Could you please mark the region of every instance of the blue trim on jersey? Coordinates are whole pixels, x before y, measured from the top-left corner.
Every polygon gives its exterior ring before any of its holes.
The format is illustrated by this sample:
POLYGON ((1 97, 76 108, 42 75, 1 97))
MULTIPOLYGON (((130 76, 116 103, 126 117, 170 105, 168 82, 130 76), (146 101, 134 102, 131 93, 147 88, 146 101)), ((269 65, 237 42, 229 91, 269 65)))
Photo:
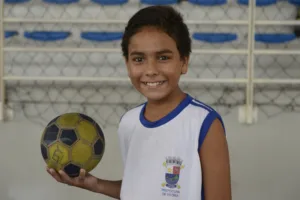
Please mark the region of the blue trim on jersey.
POLYGON ((195 100, 190 103, 195 106, 200 107, 208 111, 209 112, 205 119, 204 120, 202 124, 202 126, 200 130, 198 146, 198 151, 199 151, 203 143, 209 129, 211 125, 215 119, 219 119, 224 129, 226 135, 225 128, 222 118, 219 114, 219 113, 214 110, 214 109, 207 105, 199 101, 194 99, 195 100), (197 102, 194 102, 195 101, 197 102))
POLYGON ((207 116, 203 122, 202 126, 200 130, 199 140, 198 151, 199 151, 209 130, 209 128, 210 128, 212 124, 215 119, 219 119, 221 122, 223 126, 224 127, 222 119, 220 115, 215 111, 211 111, 207 116))
MULTIPOLYGON (((215 110, 209 106, 199 101, 194 99, 195 102, 192 101, 191 104, 195 106, 200 107, 208 111, 209 112, 202 124, 200 131, 198 143, 198 152, 199 152, 202 145, 206 136, 211 125, 215 119, 219 119, 225 131, 225 127, 221 116, 215 110)), ((205 200, 204 185, 202 182, 201 193, 202 199, 205 200)), ((225 133, 226 135, 226 132, 225 133)))
POLYGON ((162 125, 165 124, 173 119, 185 108, 190 104, 193 99, 190 95, 186 94, 186 96, 184 100, 172 111, 164 117, 156 121, 152 122, 147 120, 144 115, 145 110, 147 103, 144 105, 140 113, 140 121, 145 127, 150 128, 154 128, 162 125))
MULTIPOLYGON (((222 124, 222 125, 224 129, 225 134, 226 134, 224 124, 222 119, 220 115, 214 110, 207 115, 207 116, 203 122, 202 126, 200 130, 199 140, 198 147, 198 152, 199 152, 202 145, 211 125, 215 119, 219 119, 222 124)), ((202 199, 205 200, 204 185, 202 182, 202 192, 201 190, 202 199)))
POLYGON ((210 111, 214 111, 214 109, 207 105, 202 102, 198 101, 199 100, 193 99, 195 100, 190 103, 195 106, 200 107, 210 112, 210 111), (194 102, 195 101, 197 102, 194 102))
POLYGON ((204 187, 203 181, 202 180, 202 185, 201 196, 201 200, 205 200, 204 187))

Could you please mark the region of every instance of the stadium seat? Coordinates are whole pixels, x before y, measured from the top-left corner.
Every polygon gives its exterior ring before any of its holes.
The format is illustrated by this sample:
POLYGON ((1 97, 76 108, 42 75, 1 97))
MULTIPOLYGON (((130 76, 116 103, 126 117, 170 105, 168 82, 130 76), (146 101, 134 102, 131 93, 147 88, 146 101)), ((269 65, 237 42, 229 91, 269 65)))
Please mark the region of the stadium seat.
POLYGON ((92 41, 102 42, 104 41, 108 41, 121 40, 123 35, 123 33, 121 32, 82 32, 81 34, 81 38, 92 41))
POLYGON ((44 2, 54 4, 68 4, 77 3, 80 1, 78 0, 43 0, 44 2))
POLYGON ((119 5, 124 4, 128 2, 128 0, 91 0, 92 2, 102 5, 119 5))
POLYGON ((12 4, 25 3, 31 0, 5 0, 4 2, 7 4, 12 4))
POLYGON ((43 41, 47 42, 48 41, 52 41, 63 40, 69 37, 71 34, 70 32, 66 32, 52 31, 37 31, 27 32, 27 30, 24 34, 24 36, 25 38, 39 41, 43 41))
POLYGON ((296 39, 296 35, 293 33, 282 34, 280 33, 271 33, 273 34, 267 33, 258 33, 260 34, 255 34, 255 39, 258 43, 259 42, 271 44, 276 44, 289 42, 296 39))
POLYGON ((178 2, 178 0, 142 0, 140 1, 142 4, 157 5, 166 5, 177 4, 178 2))
POLYGON ((300 0, 288 0, 289 3, 295 5, 300 6, 300 0))
POLYGON ((5 31, 5 38, 8 38, 18 35, 18 32, 16 31, 5 31))
POLYGON ((205 6, 211 6, 222 5, 227 3, 227 0, 188 0, 189 3, 200 5, 205 6))
MULTIPOLYGON (((278 3, 277 2, 277 0, 256 0, 256 6, 266 6, 270 5, 278 3)), ((249 1, 250 0, 238 0, 238 3, 244 5, 248 5, 249 1)))
POLYGON ((221 43, 230 42, 238 39, 237 34, 231 33, 194 33, 192 37, 194 38, 192 39, 199 40, 204 42, 213 43, 221 43))

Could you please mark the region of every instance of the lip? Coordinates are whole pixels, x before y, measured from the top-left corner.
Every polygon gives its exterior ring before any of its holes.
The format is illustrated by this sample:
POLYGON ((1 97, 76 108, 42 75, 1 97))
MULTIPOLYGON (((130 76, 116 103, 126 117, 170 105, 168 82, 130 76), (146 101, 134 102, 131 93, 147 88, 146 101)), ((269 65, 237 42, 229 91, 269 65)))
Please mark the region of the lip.
POLYGON ((145 86, 149 88, 156 88, 161 86, 165 84, 167 81, 151 81, 147 82, 145 81, 140 82, 145 86), (160 84, 155 84, 152 83, 158 83, 160 84), (148 84, 149 82, 150 84, 148 84), (151 84, 152 84, 153 84, 152 86, 151 84))
POLYGON ((140 81, 143 83, 152 83, 161 82, 165 82, 167 80, 158 80, 156 81, 140 81))

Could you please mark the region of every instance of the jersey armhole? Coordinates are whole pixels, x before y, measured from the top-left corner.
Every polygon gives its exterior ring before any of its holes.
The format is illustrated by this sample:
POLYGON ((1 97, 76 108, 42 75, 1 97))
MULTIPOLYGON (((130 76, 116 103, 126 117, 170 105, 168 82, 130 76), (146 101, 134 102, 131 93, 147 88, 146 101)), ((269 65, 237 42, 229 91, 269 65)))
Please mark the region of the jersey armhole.
MULTIPOLYGON (((202 145, 206 136, 211 125, 215 119, 219 119, 224 129, 225 134, 226 134, 225 127, 221 116, 215 111, 211 111, 206 117, 204 120, 200 129, 199 139, 198 142, 198 152, 199 152, 202 145)), ((203 200, 205 199, 204 186, 204 184, 202 184, 201 191, 201 196, 203 200)))
MULTIPOLYGON (((225 127, 221 116, 215 111, 211 111, 206 117, 203 122, 200 131, 198 145, 198 152, 199 152, 201 147, 208 132, 211 125, 215 119, 219 119, 222 124, 222 125, 225 131, 225 127)), ((226 132, 225 133, 226 135, 226 132)))

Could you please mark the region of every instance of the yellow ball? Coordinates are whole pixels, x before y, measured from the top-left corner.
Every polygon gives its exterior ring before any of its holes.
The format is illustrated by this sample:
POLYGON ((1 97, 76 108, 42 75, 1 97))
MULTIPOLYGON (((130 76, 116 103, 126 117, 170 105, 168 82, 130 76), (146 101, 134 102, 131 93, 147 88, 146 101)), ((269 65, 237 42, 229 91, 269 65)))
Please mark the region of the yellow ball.
POLYGON ((80 113, 66 113, 51 120, 44 130, 41 139, 41 153, 48 167, 52 168, 58 171, 63 170, 71 177, 78 177, 81 168, 89 172, 95 168, 98 165, 102 158, 105 150, 105 139, 102 130, 98 124, 90 117, 80 113))

